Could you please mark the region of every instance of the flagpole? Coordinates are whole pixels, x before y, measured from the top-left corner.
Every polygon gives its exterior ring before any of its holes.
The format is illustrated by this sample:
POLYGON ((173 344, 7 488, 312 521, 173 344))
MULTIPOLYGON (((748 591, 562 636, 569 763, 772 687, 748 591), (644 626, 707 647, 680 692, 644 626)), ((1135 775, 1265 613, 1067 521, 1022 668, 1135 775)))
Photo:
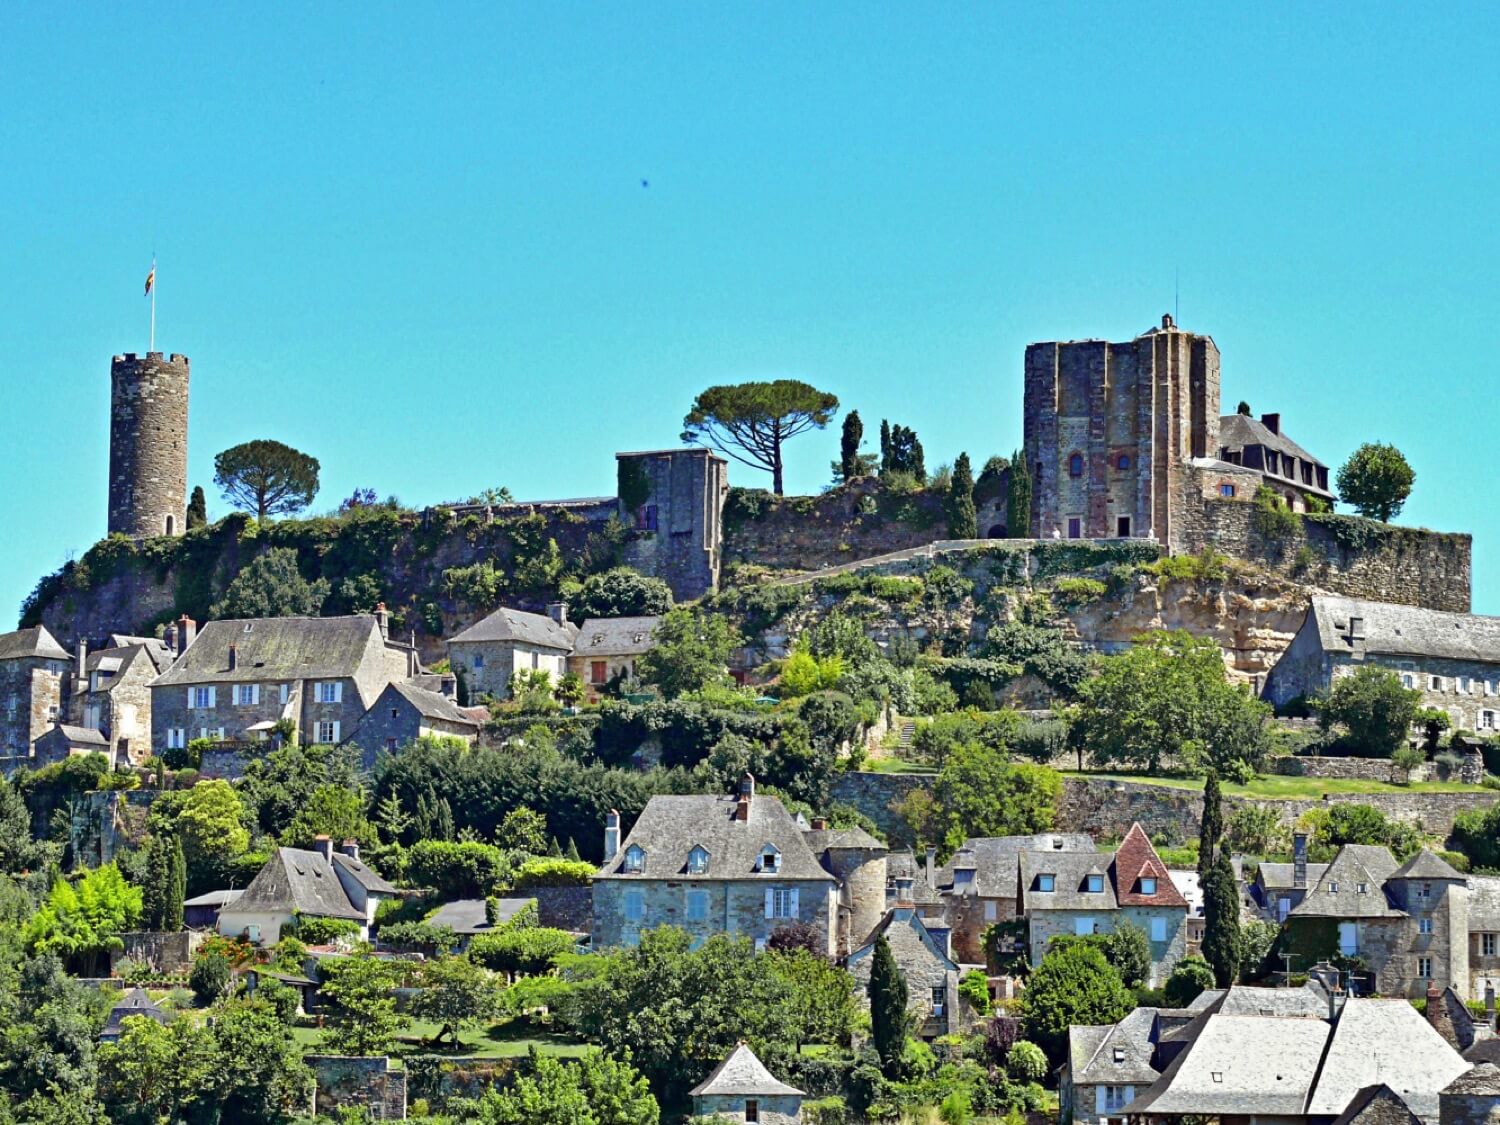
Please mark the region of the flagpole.
POLYGON ((150 325, 150 335, 148 347, 148 352, 154 352, 154 339, 155 317, 156 293, 155 275, 156 261, 153 254, 152 273, 150 325))

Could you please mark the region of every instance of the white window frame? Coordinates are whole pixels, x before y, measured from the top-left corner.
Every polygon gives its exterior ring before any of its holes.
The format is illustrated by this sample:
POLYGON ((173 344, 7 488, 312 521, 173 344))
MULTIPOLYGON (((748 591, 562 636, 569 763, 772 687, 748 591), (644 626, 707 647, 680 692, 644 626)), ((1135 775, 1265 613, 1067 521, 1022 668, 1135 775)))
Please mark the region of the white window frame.
POLYGON ((209 685, 207 686, 196 686, 189 689, 189 708, 195 710, 213 710, 216 706, 216 686, 209 685))
POLYGON ((767 887, 765 893, 765 916, 767 920, 791 920, 799 917, 799 890, 794 887, 767 887))
POLYGON ((234 691, 236 706, 252 706, 260 704, 260 684, 238 684, 234 691))
POLYGON ((321 704, 337 704, 342 702, 342 681, 318 681, 316 701, 321 704))
POLYGON ((1411 673, 1403 672, 1401 675, 1402 686, 1409 690, 1415 690, 1415 676, 1411 673))
POLYGON ((622 873, 637 874, 643 871, 646 856, 645 851, 636 844, 631 844, 625 851, 621 868, 622 873))
POLYGON ((1436 675, 1429 675, 1429 690, 1435 692, 1442 692, 1444 689, 1444 678, 1436 675))
POLYGON ((934 985, 930 989, 931 1012, 933 1016, 940 1017, 944 1014, 946 1007, 946 986, 934 985))
POLYGON ((186 745, 186 732, 185 728, 168 728, 166 733, 167 735, 167 749, 184 749, 186 745))
POLYGON ((337 744, 340 739, 340 722, 336 720, 320 720, 315 723, 315 742, 319 744, 337 744))
POLYGON ((1479 720, 1479 729, 1486 730, 1492 730, 1497 729, 1497 712, 1491 709, 1484 709, 1480 711, 1479 720))
POLYGON ((1433 922, 1431 916, 1423 916, 1419 918, 1419 934, 1424 936, 1433 934, 1433 922))
POLYGON ((1428 980, 1432 979, 1432 958, 1425 956, 1418 958, 1418 969, 1417 974, 1418 978, 1428 980))
POLYGON ((689 852, 687 864, 687 871, 691 874, 703 874, 707 872, 710 859, 709 851, 700 845, 695 845, 689 852))
POLYGON ((770 873, 778 873, 781 869, 781 852, 772 844, 768 843, 763 847, 760 857, 760 871, 770 873))

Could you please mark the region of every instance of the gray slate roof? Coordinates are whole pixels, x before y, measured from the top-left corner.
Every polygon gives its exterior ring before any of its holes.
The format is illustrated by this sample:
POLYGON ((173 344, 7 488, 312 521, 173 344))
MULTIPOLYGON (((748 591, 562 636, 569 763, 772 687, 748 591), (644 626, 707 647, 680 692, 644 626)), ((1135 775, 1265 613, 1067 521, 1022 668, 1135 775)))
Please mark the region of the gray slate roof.
MULTIPOLYGON (((479 729, 483 724, 468 714, 452 699, 439 693, 427 690, 410 682, 402 681, 392 681, 385 690, 397 694, 413 706, 421 717, 466 725, 479 729)), ((376 707, 380 705, 377 699, 376 707)))
POLYGON ((111 1009, 107 1022, 101 1034, 102 1038, 118 1038, 123 1032, 123 1020, 132 1017, 145 1017, 162 1024, 168 1023, 168 1016, 149 997, 145 991, 139 988, 133 988, 111 1009))
MULTIPOLYGON (((485 899, 463 899, 444 903, 425 920, 432 926, 446 926, 461 936, 492 932, 495 928, 488 920, 485 899)), ((535 898, 507 898, 498 900, 497 925, 510 921, 519 911, 537 902, 535 898)))
MULTIPOLYGON (((86 660, 86 672, 105 671, 116 677, 120 671, 138 659, 146 660, 155 674, 159 674, 169 667, 173 659, 173 654, 164 641, 153 638, 137 638, 112 635, 110 647, 89 651, 86 660)), ((87 691, 87 683, 76 684, 76 691, 87 691)), ((106 691, 113 684, 105 684, 100 687, 106 691)))
POLYGON ((1437 1119, 1437 1093, 1470 1066, 1405 999, 1390 1000, 1354 998, 1346 1000, 1331 1040, 1316 1087, 1305 1111, 1310 1115, 1340 1115, 1363 1087, 1380 1082, 1393 1088, 1420 1117, 1437 1119))
POLYGON ((1459 1095, 1500 1095, 1500 1067, 1491 1062, 1481 1062, 1451 1082, 1442 1092, 1459 1095))
POLYGON ((947 970, 957 971, 957 963, 947 954, 914 908, 898 907, 886 910, 881 919, 848 956, 847 963, 852 965, 871 955, 875 943, 882 935, 886 938, 899 965, 904 967, 917 964, 924 960, 942 963, 947 970))
POLYGON ((333 865, 348 874, 368 892, 379 894, 394 895, 398 893, 396 888, 362 861, 351 856, 336 851, 333 856, 333 865))
POLYGON ((1020 881, 1026 911, 1045 910, 1114 910, 1118 904, 1110 875, 1111 855, 1098 852, 1064 852, 1047 853, 1021 852, 1019 865, 1020 881), (1101 891, 1092 893, 1085 890, 1088 875, 1101 875, 1101 891), (1051 892, 1039 890, 1039 877, 1047 874, 1054 876, 1054 888, 1051 892))
POLYGON ((708 1078, 690 1091, 690 1096, 763 1096, 767 1097, 802 1096, 803 1091, 779 1081, 772 1076, 749 1047, 742 1041, 708 1078))
POLYGON ((562 625, 548 616, 502 607, 453 638, 447 643, 496 642, 517 642, 571 653, 577 628, 571 624, 562 625))
MULTIPOLYGON (((1274 433, 1257 418, 1236 413, 1220 417, 1220 447, 1226 449, 1235 450, 1254 445, 1263 446, 1317 465, 1324 464, 1311 454, 1283 434, 1274 433)), ((1301 484, 1300 475, 1296 483, 1301 484)))
POLYGON ((321 852, 279 847, 233 904, 233 913, 290 911, 314 916, 364 920, 365 915, 353 905, 332 866, 321 852))
POLYGON ((579 627, 573 643, 573 655, 579 657, 600 657, 640 655, 650 650, 653 642, 653 634, 661 619, 659 615, 612 618, 590 618, 579 627))
POLYGON ((1400 916, 1402 912, 1390 905, 1383 886, 1397 869, 1396 861, 1388 849, 1382 846, 1348 844, 1341 848, 1316 885, 1299 904, 1292 909, 1291 915, 1301 917, 1371 918, 1400 916))
POLYGON ((910 848, 892 851, 887 857, 887 878, 889 889, 893 890, 897 879, 910 879, 912 883, 912 902, 919 907, 942 907, 943 900, 926 876, 925 864, 917 859, 910 848))
POLYGON ((377 622, 373 614, 326 618, 294 617, 249 620, 229 619, 206 622, 186 651, 154 682, 153 687, 231 682, 259 682, 277 679, 333 679, 353 676, 374 644, 380 644, 377 622), (236 646, 236 668, 229 669, 229 646, 236 646))
POLYGON ((97 730, 89 728, 64 724, 55 724, 54 729, 58 730, 68 743, 78 745, 90 745, 104 747, 108 747, 108 740, 97 730))
POLYGON ((965 865, 974 867, 973 893, 986 898, 1012 898, 1016 896, 1020 852, 1031 851, 1048 853, 1059 852, 1084 852, 1098 854, 1095 843, 1089 835, 1081 833, 1047 833, 1034 835, 967 839, 936 875, 938 886, 945 889, 954 887, 954 869, 965 865))
POLYGON ((236 900, 244 894, 244 888, 238 889, 222 889, 210 891, 190 899, 183 900, 183 907, 203 906, 220 907, 236 900))
POLYGON ((1397 1093, 1383 1083, 1367 1087, 1359 1091, 1333 1125, 1420 1125, 1420 1121, 1397 1093))
POLYGON ((1465 877, 1444 860, 1424 847, 1401 865, 1389 878, 1395 879, 1446 880, 1462 882, 1465 877))
POLYGON ((1362 652, 1393 656, 1421 656, 1500 665, 1500 617, 1462 614, 1332 596, 1314 596, 1309 613, 1323 651, 1346 652, 1357 651, 1349 636, 1350 617, 1363 618, 1362 652))
POLYGON ((39 658, 69 660, 70 656, 43 625, 0 634, 0 660, 31 658, 39 658))
POLYGON ((615 857, 604 864, 596 878, 617 878, 629 880, 678 879, 685 877, 689 852, 699 844, 709 852, 707 873, 693 878, 779 881, 796 880, 834 881, 821 866, 794 819, 776 797, 757 795, 752 798, 747 822, 736 821, 737 798, 708 795, 657 795, 650 799, 615 857), (633 874, 622 873, 625 854, 633 844, 645 851, 642 872, 633 874), (778 872, 759 870, 761 851, 769 842, 781 852, 778 872))
POLYGON ((1151 1064, 1154 1048, 1151 1037, 1156 1020, 1156 1008, 1142 1007, 1134 1010, 1116 1025, 1100 1027, 1088 1026, 1072 1026, 1069 1033, 1070 1071, 1073 1084, 1150 1085, 1159 1078, 1159 1073, 1151 1064))
POLYGON ((804 838, 814 853, 819 855, 828 850, 858 850, 889 851, 888 846, 875 838, 869 832, 858 826, 849 828, 807 829, 803 831, 804 838))
MULTIPOLYGON (((1295 885, 1295 867, 1294 863, 1262 862, 1258 868, 1258 877, 1261 884, 1268 890, 1291 890, 1298 889, 1295 885)), ((1306 890, 1316 886, 1323 876, 1328 865, 1323 863, 1307 863, 1306 890)))
POLYGON ((1325 1019, 1329 1009, 1327 995, 1314 985, 1309 983, 1297 988, 1274 988, 1234 985, 1225 990, 1215 1010, 1215 1014, 1260 1016, 1286 1018, 1306 1018, 1325 1019))

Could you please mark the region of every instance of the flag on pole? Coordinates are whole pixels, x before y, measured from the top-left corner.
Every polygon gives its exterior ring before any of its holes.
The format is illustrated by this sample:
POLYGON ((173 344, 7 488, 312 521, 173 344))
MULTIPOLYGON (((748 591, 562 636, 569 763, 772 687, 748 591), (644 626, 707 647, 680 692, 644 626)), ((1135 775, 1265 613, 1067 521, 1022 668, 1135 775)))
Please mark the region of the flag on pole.
POLYGON ((152 291, 154 284, 156 265, 154 259, 145 281, 144 295, 150 295, 152 291))

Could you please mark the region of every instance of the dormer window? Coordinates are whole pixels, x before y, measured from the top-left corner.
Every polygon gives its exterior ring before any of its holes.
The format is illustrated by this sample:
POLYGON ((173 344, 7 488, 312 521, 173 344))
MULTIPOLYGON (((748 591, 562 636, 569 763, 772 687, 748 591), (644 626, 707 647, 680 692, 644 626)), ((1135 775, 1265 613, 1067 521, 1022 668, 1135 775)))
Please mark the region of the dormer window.
POLYGON ((1362 895, 1368 893, 1368 884, 1363 882, 1357 883, 1357 893, 1362 895))
POLYGON ((1339 890, 1339 883, 1336 881, 1331 881, 1328 885, 1328 893, 1333 894, 1337 894, 1339 890))
POLYGON ((1123 1046, 1116 1046, 1113 1050, 1113 1060, 1116 1065, 1122 1065, 1125 1061, 1125 1052, 1123 1046))
POLYGON ((709 852, 701 846, 695 846, 689 853, 687 865, 687 869, 690 874, 703 874, 707 871, 709 860, 709 852))
POLYGON ((1140 893, 1143 895, 1155 895, 1157 892, 1157 879, 1153 876, 1143 876, 1140 880, 1140 893))
POLYGON ((773 844, 767 843, 760 854, 759 871, 773 873, 779 872, 780 868, 781 853, 773 844))
POLYGON ((1055 875, 1051 874, 1040 874, 1037 878, 1037 890, 1043 892, 1053 892, 1055 888, 1055 875))
POLYGON ((632 844, 625 851, 622 867, 623 873, 634 874, 641 873, 644 866, 645 851, 637 845, 632 844))
POLYGON ((1086 883, 1085 888, 1088 893, 1102 893, 1103 889, 1103 878, 1102 874, 1090 874, 1086 876, 1086 883))

